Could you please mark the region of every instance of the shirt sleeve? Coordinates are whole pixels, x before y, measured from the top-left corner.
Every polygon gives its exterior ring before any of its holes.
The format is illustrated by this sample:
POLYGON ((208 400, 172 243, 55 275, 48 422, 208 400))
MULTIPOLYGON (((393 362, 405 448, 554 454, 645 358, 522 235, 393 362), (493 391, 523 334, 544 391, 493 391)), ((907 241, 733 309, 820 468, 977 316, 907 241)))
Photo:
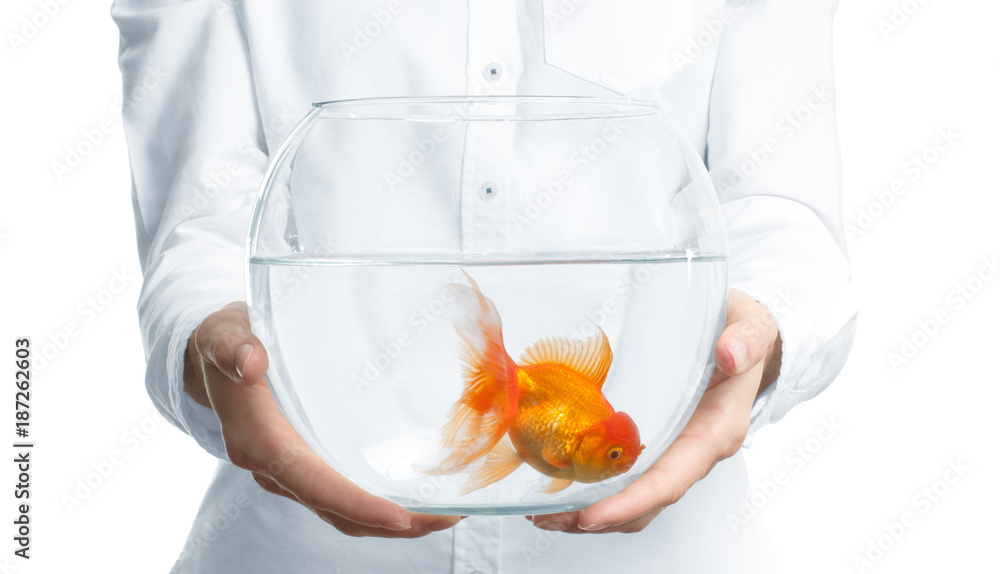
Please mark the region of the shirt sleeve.
POLYGON ((843 223, 839 153, 833 95, 832 28, 836 0, 736 0, 728 3, 735 16, 722 33, 710 104, 707 161, 723 207, 731 251, 730 287, 745 291, 775 313, 783 344, 779 377, 754 403, 747 447, 758 429, 783 417, 794 405, 813 397, 830 384, 844 366, 854 337, 857 308, 851 284, 851 271, 843 223))
POLYGON ((146 387, 157 409, 169 420, 214 455, 227 461, 218 421, 211 410, 194 402, 183 390, 183 364, 187 342, 195 327, 210 313, 235 300, 244 300, 244 253, 251 206, 267 160, 244 34, 231 3, 211 0, 173 1, 115 0, 111 13, 120 30, 119 63, 123 79, 123 120, 132 175, 132 196, 143 281, 138 307, 142 339, 147 356, 146 387))

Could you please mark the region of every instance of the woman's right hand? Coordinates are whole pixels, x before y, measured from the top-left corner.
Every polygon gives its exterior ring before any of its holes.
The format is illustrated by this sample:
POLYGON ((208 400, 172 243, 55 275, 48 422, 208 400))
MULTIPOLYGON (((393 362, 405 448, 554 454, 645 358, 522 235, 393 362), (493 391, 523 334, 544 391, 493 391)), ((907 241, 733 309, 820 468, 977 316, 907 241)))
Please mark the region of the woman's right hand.
POLYGON ((268 364, 267 353, 261 342, 251 333, 246 303, 235 302, 208 316, 195 330, 188 342, 184 371, 185 391, 197 402, 214 410, 220 422, 226 451, 233 465, 251 471, 256 482, 266 491, 288 498, 305 506, 346 535, 414 538, 454 526, 461 518, 452 516, 412 513, 396 504, 368 493, 334 470, 309 449, 284 417, 273 398, 264 377, 268 364))

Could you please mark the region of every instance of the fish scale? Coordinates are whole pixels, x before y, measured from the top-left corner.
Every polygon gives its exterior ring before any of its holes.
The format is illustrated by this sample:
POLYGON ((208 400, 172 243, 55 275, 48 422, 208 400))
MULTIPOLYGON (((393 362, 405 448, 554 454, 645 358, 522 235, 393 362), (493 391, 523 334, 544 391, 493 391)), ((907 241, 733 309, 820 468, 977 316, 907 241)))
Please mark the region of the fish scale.
MULTIPOLYGON (((519 400, 519 411, 511 426, 510 434, 515 447, 524 452, 518 445, 550 445, 554 455, 561 459, 568 459, 581 433, 612 414, 614 410, 594 383, 572 371, 552 365, 534 365, 518 368, 518 384, 521 392, 519 400)), ((541 463, 541 457, 536 457, 541 463)))

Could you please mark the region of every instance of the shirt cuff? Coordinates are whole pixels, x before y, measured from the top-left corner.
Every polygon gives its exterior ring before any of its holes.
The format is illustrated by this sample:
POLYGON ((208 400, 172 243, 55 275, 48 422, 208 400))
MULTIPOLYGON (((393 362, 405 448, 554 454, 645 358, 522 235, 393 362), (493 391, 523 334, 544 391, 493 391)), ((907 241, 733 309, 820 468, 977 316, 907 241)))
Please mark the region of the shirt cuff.
POLYGON ((751 413, 751 424, 743 446, 749 446, 757 430, 782 418, 796 405, 817 395, 835 379, 845 363, 852 344, 856 327, 857 303, 852 285, 849 260, 834 236, 812 209, 797 201, 775 196, 753 196, 739 199, 723 205, 731 247, 730 270, 730 287, 744 291, 773 313, 782 341, 782 356, 778 378, 755 400, 751 413))
POLYGON ((839 373, 846 362, 856 332, 856 314, 851 315, 845 324, 827 341, 819 341, 811 330, 809 317, 790 312, 780 314, 764 302, 757 300, 776 316, 778 329, 782 340, 782 356, 778 378, 756 398, 751 411, 751 424, 743 446, 750 447, 756 432, 768 424, 779 420, 798 404, 815 396, 829 385, 839 373), (807 386, 800 383, 812 381, 807 386))
POLYGON ((220 423, 212 410, 198 403, 184 391, 184 381, 183 377, 185 354, 190 336, 209 312, 203 313, 190 313, 180 318, 172 329, 162 334, 153 347, 147 360, 146 381, 147 390, 159 412, 175 426, 189 435, 203 448, 211 454, 225 461, 229 461, 223 442, 220 423))

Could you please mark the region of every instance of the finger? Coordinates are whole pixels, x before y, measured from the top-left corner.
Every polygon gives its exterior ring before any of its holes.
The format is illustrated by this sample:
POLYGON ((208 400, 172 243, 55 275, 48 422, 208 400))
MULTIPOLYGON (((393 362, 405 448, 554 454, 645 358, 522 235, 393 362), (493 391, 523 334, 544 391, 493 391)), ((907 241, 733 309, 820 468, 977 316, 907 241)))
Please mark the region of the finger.
POLYGON ((206 385, 213 409, 222 424, 223 440, 232 463, 239 467, 266 475, 305 506, 334 513, 354 522, 369 526, 403 530, 410 527, 410 514, 398 505, 368 493, 335 471, 307 447, 282 414, 266 385, 237 385, 218 369, 206 366, 206 385))
POLYGON ((457 516, 435 515, 431 514, 411 513, 410 518, 411 528, 404 530, 392 530, 359 524, 346 519, 339 515, 326 511, 312 510, 322 519, 344 534, 357 537, 408 538, 418 538, 434 532, 453 527, 463 518, 457 516))
POLYGON ((621 491, 584 509, 580 514, 578 525, 582 530, 595 531, 636 520, 651 512, 674 503, 696 482, 705 476, 717 462, 735 454, 741 446, 749 427, 749 416, 762 370, 762 364, 758 364, 747 373, 726 380, 706 391, 683 431, 663 455, 641 476, 621 491))
POLYGON ((530 520, 534 526, 544 530, 555 531, 565 531, 577 525, 579 520, 580 511, 574 511, 572 512, 566 512, 544 515, 536 515, 525 518, 530 520))
MULTIPOLYGON (((408 538, 420 537, 433 532, 446 529, 455 526, 463 517, 455 516, 411 513, 411 528, 402 531, 371 527, 355 523, 335 514, 321 510, 310 509, 322 519, 332 525, 345 534, 353 536, 373 536, 393 538, 403 537, 408 538)), ((265 474, 253 472, 252 476, 256 483, 269 493, 284 497, 298 503, 300 502, 294 495, 284 489, 275 481, 265 474)))
POLYGON ((284 489, 275 481, 265 474, 258 472, 252 472, 251 475, 255 482, 264 490, 269 493, 284 497, 296 502, 298 502, 297 498, 292 494, 284 489))
POLYGON ((195 343, 196 349, 203 360, 213 365, 231 379, 251 383, 262 382, 268 365, 266 349, 257 337, 251 333, 248 315, 245 303, 237 302, 229 305, 206 318, 199 326, 195 334, 195 343))
MULTIPOLYGON (((411 528, 402 531, 371 527, 352 522, 338 515, 322 510, 310 509, 322 519, 332 525, 345 534, 353 536, 373 536, 395 538, 414 538, 423 536, 432 532, 446 529, 454 526, 465 517, 416 513, 411 513, 410 518, 411 528)), ((252 476, 257 484, 267 492, 290 499, 297 503, 301 503, 294 495, 283 488, 275 481, 267 475, 253 471, 252 476)))
POLYGON ((585 530, 579 527, 579 512, 565 513, 533 517, 536 521, 533 525, 544 530, 557 531, 572 534, 617 533, 633 533, 641 531, 661 512, 663 508, 657 508, 652 511, 631 521, 606 527, 598 530, 585 530))
POLYGON ((743 374, 760 362, 764 360, 777 335, 777 325, 773 315, 768 309, 740 290, 731 290, 727 312, 727 325, 717 343, 715 351, 716 367, 726 375, 733 376, 743 374))

